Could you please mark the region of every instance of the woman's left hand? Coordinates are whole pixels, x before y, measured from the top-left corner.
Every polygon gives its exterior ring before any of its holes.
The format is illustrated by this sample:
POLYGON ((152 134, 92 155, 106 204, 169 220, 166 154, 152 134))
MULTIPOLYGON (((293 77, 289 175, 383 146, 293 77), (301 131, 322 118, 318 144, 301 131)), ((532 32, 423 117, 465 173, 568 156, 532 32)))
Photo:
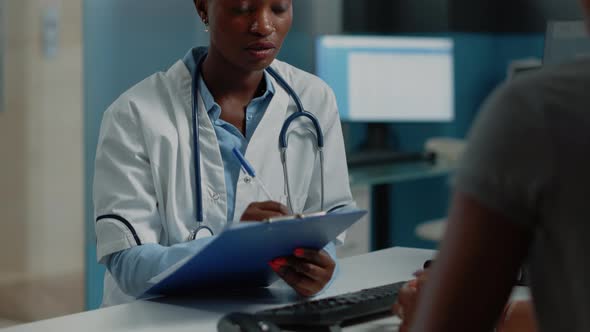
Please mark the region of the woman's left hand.
POLYGON ((314 296, 324 288, 332 278, 336 264, 329 254, 325 250, 296 249, 293 256, 277 258, 268 263, 276 273, 299 294, 306 297, 314 296))

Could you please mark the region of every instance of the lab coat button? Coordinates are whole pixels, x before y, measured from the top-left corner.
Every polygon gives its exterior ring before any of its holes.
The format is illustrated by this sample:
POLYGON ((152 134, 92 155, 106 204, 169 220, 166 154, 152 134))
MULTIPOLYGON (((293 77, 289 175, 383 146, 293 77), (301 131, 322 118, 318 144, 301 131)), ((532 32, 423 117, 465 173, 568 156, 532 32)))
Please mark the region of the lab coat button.
POLYGON ((212 198, 214 201, 218 201, 220 199, 220 195, 218 193, 214 193, 212 196, 212 198))
POLYGON ((247 177, 249 176, 245 177, 244 176, 244 180, 243 178, 244 183, 248 184, 252 181, 251 177, 247 177))

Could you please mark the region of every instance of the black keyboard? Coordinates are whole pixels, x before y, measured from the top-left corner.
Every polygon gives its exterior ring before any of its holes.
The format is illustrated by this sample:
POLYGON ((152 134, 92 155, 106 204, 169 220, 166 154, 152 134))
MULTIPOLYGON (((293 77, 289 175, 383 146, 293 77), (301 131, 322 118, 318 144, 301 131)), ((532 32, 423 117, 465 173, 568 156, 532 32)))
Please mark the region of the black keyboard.
POLYGON ((258 317, 273 322, 278 325, 285 328, 292 328, 342 326, 350 325, 361 322, 391 315, 392 313, 392 307, 397 298, 398 292, 405 282, 398 282, 383 286, 377 287, 312 301, 300 303, 279 308, 261 311, 255 314, 258 317))

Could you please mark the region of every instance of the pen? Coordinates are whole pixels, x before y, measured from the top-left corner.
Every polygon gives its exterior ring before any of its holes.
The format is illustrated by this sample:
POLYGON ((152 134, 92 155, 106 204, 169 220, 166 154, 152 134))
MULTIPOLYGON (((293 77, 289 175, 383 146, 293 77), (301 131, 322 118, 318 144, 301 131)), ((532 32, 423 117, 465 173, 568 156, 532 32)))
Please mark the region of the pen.
POLYGON ((232 151, 235 157, 237 158, 241 165, 243 170, 252 178, 256 180, 256 181, 267 197, 271 200, 273 200, 272 196, 270 194, 261 180, 256 177, 256 175, 255 171, 253 167, 246 159, 240 151, 235 146, 232 151))

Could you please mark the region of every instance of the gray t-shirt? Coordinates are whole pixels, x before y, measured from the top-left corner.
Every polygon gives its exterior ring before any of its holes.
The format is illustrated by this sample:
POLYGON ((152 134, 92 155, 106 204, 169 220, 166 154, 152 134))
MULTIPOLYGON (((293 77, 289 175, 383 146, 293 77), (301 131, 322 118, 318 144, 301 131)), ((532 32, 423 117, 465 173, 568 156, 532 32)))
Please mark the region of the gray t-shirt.
POLYGON ((585 257, 590 248, 590 59, 527 74, 498 89, 487 101, 471 132, 468 146, 455 179, 455 189, 465 193, 514 222, 526 226, 535 235, 529 257, 533 296, 541 331, 590 331, 590 257, 585 257))

